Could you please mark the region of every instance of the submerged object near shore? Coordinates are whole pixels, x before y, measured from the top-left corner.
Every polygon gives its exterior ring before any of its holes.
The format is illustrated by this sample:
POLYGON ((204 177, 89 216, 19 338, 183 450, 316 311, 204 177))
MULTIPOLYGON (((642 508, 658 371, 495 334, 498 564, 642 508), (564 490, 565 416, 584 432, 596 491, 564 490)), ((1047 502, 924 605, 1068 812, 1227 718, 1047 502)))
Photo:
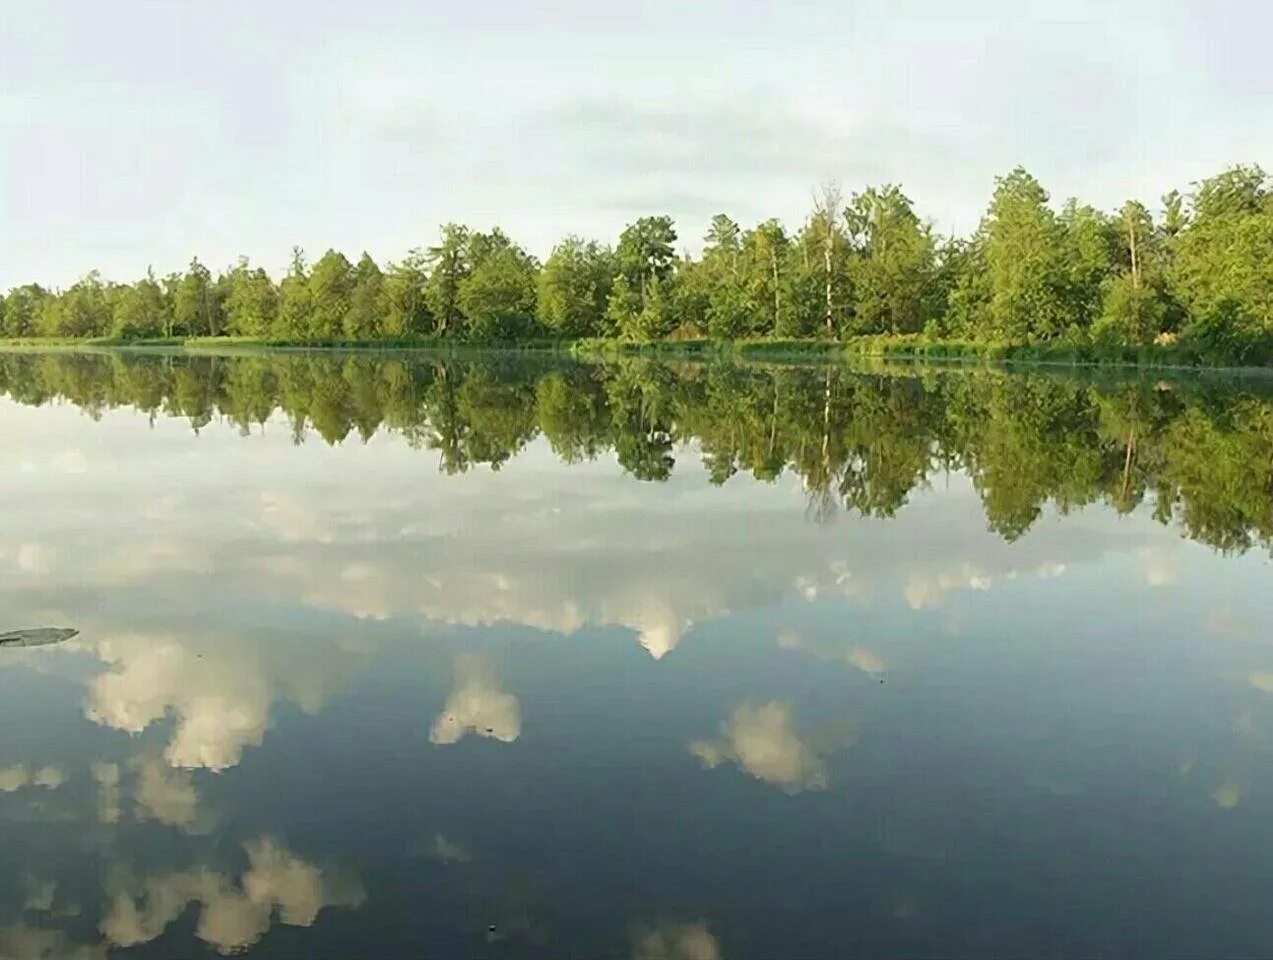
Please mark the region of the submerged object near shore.
POLYGON ((15 647, 33 647, 61 643, 78 635, 79 631, 72 628, 43 627, 16 630, 0 633, 0 647, 4 648, 15 647))

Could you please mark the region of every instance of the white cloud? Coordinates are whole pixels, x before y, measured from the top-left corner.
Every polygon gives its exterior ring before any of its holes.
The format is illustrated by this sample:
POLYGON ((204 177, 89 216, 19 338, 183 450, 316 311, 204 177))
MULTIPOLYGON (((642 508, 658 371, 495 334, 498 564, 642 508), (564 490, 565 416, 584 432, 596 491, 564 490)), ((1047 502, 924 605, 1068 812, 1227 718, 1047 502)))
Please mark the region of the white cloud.
POLYGON ((843 660, 850 665, 871 677, 877 678, 887 672, 889 667, 883 656, 873 649, 865 646, 850 646, 846 648, 837 645, 833 642, 813 642, 808 640, 798 631, 789 628, 780 631, 776 642, 780 649, 806 652, 822 660, 843 660))
POLYGON ((790 792, 826 788, 827 774, 823 760, 803 741, 794 724, 791 706, 778 700, 758 705, 746 703, 736 707, 721 729, 722 737, 716 740, 691 742, 689 750, 711 769, 726 761, 732 761, 753 777, 781 786, 790 792))
POLYGON ((52 766, 45 766, 30 771, 23 763, 0 769, 0 793, 14 792, 26 788, 53 790, 63 785, 67 778, 62 769, 52 766))
POLYGON ((517 698, 502 690, 490 664, 480 656, 460 655, 455 660, 455 676, 451 694, 432 726, 429 737, 433 743, 443 745, 456 743, 469 732, 506 742, 515 742, 521 731, 520 705, 517 698))
POLYGON ((137 820, 152 819, 164 824, 193 830, 199 822, 199 798, 191 776, 186 770, 174 770, 155 757, 138 757, 130 764, 137 777, 134 792, 137 820))
POLYGON ((633 946, 633 960, 721 960, 722 956, 718 941, 703 920, 692 923, 666 923, 640 929, 636 933, 633 946))
POLYGON ((98 818, 102 823, 113 824, 118 823, 121 818, 120 793, 121 770, 118 764, 100 761, 94 761, 91 766, 92 777, 96 785, 98 818))
POLYGON ((73 941, 65 931, 26 924, 16 924, 0 928, 0 956, 7 960, 106 960, 108 953, 106 944, 81 944, 73 941))
POLYGON ((145 880, 138 886, 123 886, 111 891, 109 912, 100 925, 103 934, 116 946, 130 946, 155 940, 193 901, 201 906, 195 934, 224 954, 242 951, 254 945, 268 930, 275 917, 285 925, 311 927, 322 910, 331 907, 358 907, 366 897, 358 884, 333 882, 317 867, 287 851, 270 838, 261 837, 244 845, 249 867, 237 883, 225 875, 202 868, 145 880))

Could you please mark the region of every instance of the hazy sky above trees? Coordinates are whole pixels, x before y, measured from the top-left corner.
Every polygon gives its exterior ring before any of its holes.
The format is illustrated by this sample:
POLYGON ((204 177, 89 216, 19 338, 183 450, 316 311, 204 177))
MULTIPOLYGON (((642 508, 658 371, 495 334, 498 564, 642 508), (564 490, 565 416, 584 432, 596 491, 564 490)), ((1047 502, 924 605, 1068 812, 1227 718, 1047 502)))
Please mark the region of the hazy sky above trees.
POLYGON ((671 213, 692 248, 714 212, 725 211, 746 223, 777 212, 794 224, 808 208, 812 186, 832 176, 851 188, 897 180, 942 230, 975 227, 996 175, 1023 163, 1059 198, 1073 194, 1112 209, 1130 195, 1147 200, 1236 162, 1273 162, 1273 76, 1263 47, 1273 30, 1273 9, 1261 0, 1095 2, 1091 0, 759 3, 412 2, 396 0, 181 3, 128 0, 107 4, 2 0, 0 43, 0 287, 37 278, 67 284, 89 263, 118 278, 182 267, 193 253, 218 266, 243 252, 278 272, 296 243, 316 254, 330 246, 389 258, 431 241, 440 222, 498 223, 541 257, 567 231, 612 240, 624 223, 650 211, 671 213))

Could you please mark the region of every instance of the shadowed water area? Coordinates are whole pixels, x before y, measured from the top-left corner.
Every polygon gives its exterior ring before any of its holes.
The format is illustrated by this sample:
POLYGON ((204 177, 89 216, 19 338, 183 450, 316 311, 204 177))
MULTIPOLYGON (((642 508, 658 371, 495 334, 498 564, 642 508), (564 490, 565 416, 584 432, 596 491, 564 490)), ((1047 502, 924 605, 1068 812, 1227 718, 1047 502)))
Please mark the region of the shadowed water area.
POLYGON ((1273 874, 1273 380, 942 369, 573 361, 510 355, 179 354, 0 351, 0 630, 42 642, 0 648, 0 957, 391 956, 717 958, 851 955, 1210 956, 1264 954, 1273 940, 1268 884, 1273 874))

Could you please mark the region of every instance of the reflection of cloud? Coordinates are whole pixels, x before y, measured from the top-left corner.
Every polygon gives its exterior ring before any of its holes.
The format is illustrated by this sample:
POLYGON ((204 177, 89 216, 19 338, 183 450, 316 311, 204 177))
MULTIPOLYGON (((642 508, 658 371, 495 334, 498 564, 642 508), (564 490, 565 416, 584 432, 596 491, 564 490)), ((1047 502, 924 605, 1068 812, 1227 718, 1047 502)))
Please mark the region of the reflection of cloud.
POLYGON ((68 449, 60 452, 51 459, 51 466, 55 471, 71 475, 85 474, 88 468, 87 459, 83 452, 77 449, 68 449))
POLYGON ((333 540, 334 530, 325 512, 312 510, 293 497, 273 491, 263 491, 260 497, 262 522, 286 541, 315 541, 326 544, 333 540))
POLYGON ((693 741, 688 748, 710 769, 729 759, 756 778, 782 786, 790 792, 824 788, 828 782, 824 763, 801 739, 794 726, 790 704, 773 701, 762 705, 743 704, 736 708, 722 728, 723 739, 711 741, 693 741))
POLYGON ((65 774, 58 768, 51 766, 45 766, 30 772, 23 763, 0 769, 0 792, 13 792, 28 787, 52 790, 61 786, 66 780, 65 774))
POLYGON ((454 744, 469 732, 507 742, 515 741, 520 733, 520 708, 517 698, 503 691, 489 664, 480 656, 462 655, 456 658, 453 689, 442 711, 436 719, 430 732, 430 740, 437 744, 454 744))
POLYGON ((65 931, 38 927, 26 924, 18 924, 0 928, 0 956, 6 960, 106 960, 108 952, 105 944, 90 945, 77 943, 71 940, 65 931))
POLYGON ((720 960, 721 952, 716 938, 709 930, 705 922, 700 921, 695 923, 679 924, 663 924, 653 927, 639 930, 636 936, 633 951, 633 960, 720 960))
POLYGON ((114 945, 129 946, 154 940, 193 902, 199 902, 201 908, 196 934, 225 954, 246 949, 267 932, 276 913, 281 924, 310 927, 324 908, 336 906, 357 907, 365 898, 360 886, 336 884, 326 879, 322 871, 264 837, 245 844, 249 865, 237 885, 224 875, 205 869, 187 871, 145 881, 140 890, 114 889, 109 912, 101 925, 102 932, 114 945))
POLYGON ((47 576, 54 570, 55 552, 50 548, 38 542, 22 542, 13 547, 0 546, 0 559, 8 560, 22 573, 37 577, 47 576))
POLYGON ((136 581, 144 581, 158 574, 186 573, 192 576, 212 573, 212 560, 200 544, 173 539, 153 539, 142 543, 131 542, 106 554, 101 564, 101 578, 103 582, 115 585, 136 581))
POLYGON ((1230 810, 1235 808, 1240 804, 1242 797, 1242 790, 1240 784, 1232 780, 1226 780, 1212 793, 1212 800, 1219 809, 1230 810))
POLYGON ((1256 689, 1268 693, 1273 693, 1273 671, 1250 671, 1247 676, 1249 684, 1256 689))
POLYGON ((137 818, 142 821, 152 819, 164 824, 190 829, 194 827, 198 818, 198 796, 190 774, 185 771, 172 769, 154 757, 135 758, 131 765, 137 774, 134 796, 137 818))
POLYGON ((98 817, 101 822, 111 824, 118 823, 121 817, 120 798, 120 769, 118 764, 94 761, 91 768, 94 781, 97 785, 98 817))
POLYGON ((961 564, 956 571, 932 573, 916 572, 909 575, 904 588, 904 596, 907 603, 912 609, 922 609, 938 606, 943 602, 947 593, 953 590, 969 590, 984 591, 989 590, 992 584, 992 579, 977 567, 970 564, 961 564))
POLYGON ((57 889, 57 881, 41 881, 28 877, 26 883, 26 894, 23 904, 24 911, 43 912, 50 912, 53 907, 57 889))
POLYGON ((857 646, 842 650, 829 645, 820 645, 809 641, 797 631, 790 629, 784 629, 778 635, 777 644, 782 649, 806 652, 822 660, 842 660, 871 677, 878 677, 888 671, 888 664, 877 652, 867 647, 857 646))
POLYGON ((471 855, 466 847, 462 843, 448 838, 439 832, 434 838, 430 851, 432 857, 444 863, 468 863, 471 859, 471 855))
POLYGON ((1168 585, 1175 582, 1179 576, 1179 561, 1175 550, 1157 546, 1144 548, 1140 551, 1142 575, 1146 585, 1156 587, 1168 585))
POLYGON ((90 680, 86 715, 97 723, 135 734, 172 712, 177 715, 177 724, 165 754, 169 763, 179 767, 221 770, 239 763, 244 747, 260 744, 268 723, 270 696, 261 675, 233 654, 205 659, 176 641, 164 641, 126 635, 99 644, 97 653, 113 668, 90 680))

